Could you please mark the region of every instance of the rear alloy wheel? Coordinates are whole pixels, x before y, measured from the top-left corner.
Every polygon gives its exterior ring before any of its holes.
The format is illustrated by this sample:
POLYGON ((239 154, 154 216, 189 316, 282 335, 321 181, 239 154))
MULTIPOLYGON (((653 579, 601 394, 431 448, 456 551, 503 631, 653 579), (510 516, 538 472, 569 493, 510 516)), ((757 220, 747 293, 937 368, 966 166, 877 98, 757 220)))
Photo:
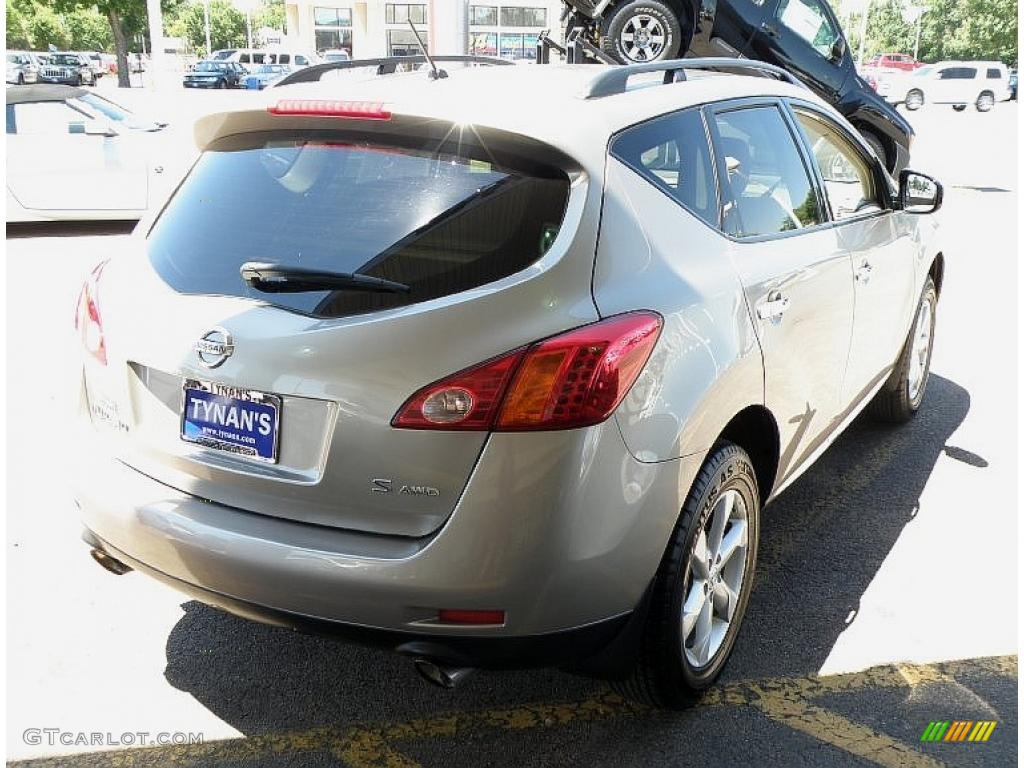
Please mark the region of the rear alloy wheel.
POLYGON ((869 405, 869 411, 876 419, 893 423, 907 422, 917 412, 923 400, 929 376, 934 337, 937 301, 937 292, 933 281, 930 276, 926 281, 912 327, 895 368, 889 379, 869 405))
POLYGON ((924 93, 918 89, 913 89, 906 95, 905 105, 908 111, 915 111, 924 105, 924 93))
POLYGON ((980 94, 975 104, 977 111, 982 112, 987 112, 993 109, 995 102, 994 95, 990 92, 987 91, 980 94))
POLYGON ((692 26, 687 22, 685 31, 675 11, 661 0, 635 0, 613 8, 604 19, 601 26, 601 48, 614 59, 624 64, 641 63, 675 58, 686 51, 692 38, 692 26))
POLYGON ((691 489, 656 577, 639 653, 628 678, 612 683, 623 695, 656 706, 682 710, 696 702, 701 692, 712 684, 725 665, 741 625, 753 583, 759 527, 760 500, 754 468, 745 450, 724 440, 712 449, 691 489))

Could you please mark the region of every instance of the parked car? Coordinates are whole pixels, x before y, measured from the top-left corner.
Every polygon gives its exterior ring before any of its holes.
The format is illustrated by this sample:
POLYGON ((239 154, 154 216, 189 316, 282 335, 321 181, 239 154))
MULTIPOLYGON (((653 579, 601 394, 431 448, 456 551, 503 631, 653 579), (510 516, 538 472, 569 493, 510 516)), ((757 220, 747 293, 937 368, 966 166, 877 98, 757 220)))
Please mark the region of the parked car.
POLYGON ((39 77, 40 64, 31 53, 20 51, 7 51, 6 56, 6 83, 11 84, 23 85, 37 82, 39 77))
POLYGON ((74 52, 79 56, 84 58, 88 64, 93 74, 94 81, 98 81, 108 71, 102 60, 102 54, 98 52, 74 52))
POLYGON ((778 65, 794 73, 851 122, 893 173, 906 167, 914 131, 908 121, 891 107, 858 75, 839 21, 826 0, 769 0, 762 2, 739 0, 686 0, 678 3, 667 0, 564 0, 571 10, 567 28, 584 27, 609 57, 620 62, 641 62, 671 59, 686 52, 698 56, 746 57, 778 65))
POLYGON ((134 74, 145 72, 147 68, 146 57, 139 53, 133 52, 128 52, 127 57, 128 65, 129 69, 129 73, 134 74))
POLYGON ((979 112, 991 111, 996 102, 1009 100, 1012 95, 1008 68, 1000 62, 986 61, 967 62, 946 61, 921 68, 909 76, 894 76, 887 78, 883 96, 893 103, 903 103, 910 112, 918 109, 926 103, 950 105, 957 111, 963 111, 969 105, 974 105, 979 112))
POLYGON ((254 65, 271 64, 279 64, 291 66, 296 68, 307 66, 321 62, 318 56, 310 52, 297 49, 283 48, 274 48, 272 49, 224 49, 212 52, 211 60, 235 62, 247 68, 254 65))
POLYGON ((905 54, 893 53, 884 53, 875 55, 865 63, 865 68, 911 72, 918 68, 922 65, 911 56, 905 54))
MULTIPOLYGON (((934 216, 943 188, 927 176, 904 170, 897 186, 853 126, 798 81, 703 72, 712 63, 691 59, 645 65, 612 67, 473 67, 433 80, 423 71, 352 82, 284 85, 266 92, 261 102, 199 119, 194 133, 202 154, 167 205, 138 225, 134 249, 97 266, 82 290, 76 323, 84 346, 78 409, 82 440, 73 480, 93 558, 115 574, 137 569, 212 605, 255 619, 378 643, 412 658, 425 678, 450 687, 471 667, 512 667, 616 660, 616 686, 659 706, 684 707, 713 682, 731 652, 753 585, 762 507, 793 482, 864 408, 885 421, 909 421, 924 400, 944 264, 934 216)), ((760 62, 738 62, 745 72, 791 77, 760 62)))
POLYGON ((269 86, 284 77, 292 71, 291 67, 286 65, 266 64, 255 66, 250 72, 243 77, 243 84, 246 89, 261 90, 269 86))
POLYGON ((247 75, 247 70, 238 63, 231 61, 222 61, 207 60, 198 62, 192 69, 183 75, 183 86, 187 88, 236 88, 241 86, 241 79, 247 75))
POLYGON ((344 49, 339 49, 335 50, 328 50, 322 51, 320 55, 322 60, 326 62, 348 61, 352 59, 350 52, 344 49))
POLYGON ((38 82, 79 86, 85 84, 91 85, 95 83, 95 77, 88 59, 76 53, 64 52, 52 52, 47 54, 45 63, 39 69, 38 82))
POLYGON ((160 159, 155 142, 166 124, 142 118, 91 91, 75 87, 40 84, 8 89, 6 102, 7 196, 7 222, 67 219, 138 219, 146 208, 167 162, 160 159))

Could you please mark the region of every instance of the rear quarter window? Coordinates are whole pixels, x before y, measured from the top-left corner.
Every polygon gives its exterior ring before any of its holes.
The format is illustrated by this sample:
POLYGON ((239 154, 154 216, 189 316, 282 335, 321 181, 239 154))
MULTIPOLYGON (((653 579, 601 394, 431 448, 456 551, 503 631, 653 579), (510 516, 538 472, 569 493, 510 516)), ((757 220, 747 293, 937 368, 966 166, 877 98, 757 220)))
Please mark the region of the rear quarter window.
POLYGON ((674 199, 692 213, 713 227, 719 227, 719 201, 710 152, 703 120, 698 110, 688 110, 655 119, 629 129, 614 139, 610 153, 674 199))
POLYGON ((180 293, 246 296, 317 317, 338 317, 409 304, 469 290, 520 271, 536 261, 549 247, 561 225, 569 192, 569 180, 564 171, 530 162, 518 168, 499 166, 482 156, 376 144, 316 135, 297 137, 262 134, 227 138, 202 155, 147 237, 149 258, 160 277, 180 293), (311 269, 371 275, 411 286, 408 293, 362 293, 342 290, 268 294, 250 287, 239 274, 241 265, 253 261, 311 269))

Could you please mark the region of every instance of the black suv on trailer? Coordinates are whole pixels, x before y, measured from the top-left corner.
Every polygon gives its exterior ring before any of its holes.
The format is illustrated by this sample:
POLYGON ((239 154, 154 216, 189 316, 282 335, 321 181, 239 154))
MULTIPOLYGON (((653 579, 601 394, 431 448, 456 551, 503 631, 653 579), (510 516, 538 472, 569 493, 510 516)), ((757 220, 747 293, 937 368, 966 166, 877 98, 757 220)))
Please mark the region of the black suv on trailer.
POLYGON ((621 63, 634 63, 678 57, 688 52, 696 56, 741 56, 779 65, 796 74, 851 122, 894 174, 906 167, 914 128, 856 73, 851 53, 837 18, 826 0, 629 0, 564 0, 570 9, 566 31, 582 26, 605 53, 621 63))

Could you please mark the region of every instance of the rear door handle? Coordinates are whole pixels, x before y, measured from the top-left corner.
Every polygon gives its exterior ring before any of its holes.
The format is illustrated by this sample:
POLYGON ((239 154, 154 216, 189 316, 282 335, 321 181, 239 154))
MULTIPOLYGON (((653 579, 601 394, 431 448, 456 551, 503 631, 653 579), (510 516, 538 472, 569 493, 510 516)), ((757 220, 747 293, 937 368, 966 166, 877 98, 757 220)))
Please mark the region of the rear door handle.
POLYGON ((865 285, 870 279, 873 268, 869 262, 865 261, 855 270, 855 280, 865 285))
POLYGON ((757 310, 757 316, 762 320, 767 320, 778 321, 788 309, 790 305, 789 299, 784 297, 780 293, 776 292, 770 295, 767 300, 758 305, 757 310))

